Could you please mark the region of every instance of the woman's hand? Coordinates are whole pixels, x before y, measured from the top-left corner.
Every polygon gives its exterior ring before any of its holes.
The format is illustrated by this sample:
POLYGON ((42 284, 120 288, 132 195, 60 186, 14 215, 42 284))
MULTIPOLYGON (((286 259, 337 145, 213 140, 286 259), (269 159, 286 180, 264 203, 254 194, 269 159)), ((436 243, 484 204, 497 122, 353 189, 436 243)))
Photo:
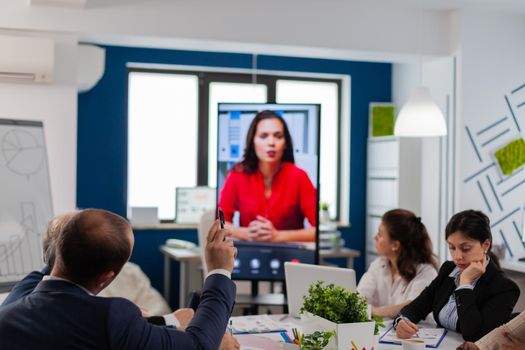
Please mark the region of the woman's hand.
POLYGON ((460 285, 472 284, 476 280, 485 273, 486 269, 486 256, 484 253, 481 260, 471 261, 470 265, 461 273, 460 278, 460 285))
POLYGON ((478 346, 474 343, 470 342, 465 342, 456 348, 456 350, 480 350, 478 346))
POLYGON ((140 308, 141 314, 143 318, 147 318, 152 316, 153 315, 144 309, 140 308))
POLYGON ((219 350, 238 350, 240 349, 240 345, 236 338, 227 333, 226 333, 223 338, 221 342, 219 350))
POLYGON ((172 314, 176 317, 180 324, 180 328, 177 329, 184 331, 187 327, 193 318, 194 314, 194 310, 190 308, 184 308, 176 310, 172 314))
POLYGON ((524 350, 525 348, 525 344, 515 337, 509 334, 508 332, 502 331, 504 338, 500 348, 504 350, 524 350))
POLYGON ((396 327, 396 336, 401 339, 406 339, 410 338, 415 334, 417 333, 419 329, 417 325, 408 320, 403 319, 398 322, 398 323, 396 327))
POLYGON ((249 230, 249 236, 252 240, 257 241, 275 241, 278 232, 275 228, 272 222, 268 219, 262 216, 258 215, 255 220, 250 223, 248 228, 249 230))
POLYGON ((250 241, 252 240, 249 235, 249 231, 248 228, 244 227, 237 227, 233 226, 233 224, 229 222, 225 222, 225 229, 229 230, 232 234, 232 238, 244 241, 250 241))

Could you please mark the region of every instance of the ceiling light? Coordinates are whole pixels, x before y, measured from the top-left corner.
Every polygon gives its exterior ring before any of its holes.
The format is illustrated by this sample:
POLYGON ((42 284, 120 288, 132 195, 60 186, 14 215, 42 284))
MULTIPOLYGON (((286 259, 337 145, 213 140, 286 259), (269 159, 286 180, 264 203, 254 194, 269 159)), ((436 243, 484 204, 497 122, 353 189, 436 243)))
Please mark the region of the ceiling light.
POLYGON ((447 134, 447 130, 443 114, 437 105, 432 99, 428 87, 420 86, 413 89, 407 102, 402 107, 396 119, 394 130, 395 136, 410 137, 421 137, 442 136, 447 134))

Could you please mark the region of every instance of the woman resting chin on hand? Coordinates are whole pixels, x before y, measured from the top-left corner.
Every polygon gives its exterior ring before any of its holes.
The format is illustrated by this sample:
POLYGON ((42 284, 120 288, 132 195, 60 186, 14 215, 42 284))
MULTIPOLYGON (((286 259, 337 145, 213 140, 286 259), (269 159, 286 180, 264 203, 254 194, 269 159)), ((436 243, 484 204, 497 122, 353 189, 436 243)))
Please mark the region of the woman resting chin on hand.
POLYGON ((499 267, 498 259, 491 251, 492 237, 489 218, 480 211, 467 210, 454 215, 446 226, 445 234, 451 256, 454 261, 448 261, 443 264, 437 276, 427 288, 415 299, 401 310, 397 320, 396 331, 399 338, 407 338, 415 333, 414 328, 405 320, 416 323, 423 319, 432 311, 438 326, 461 333, 464 339, 468 341, 475 341, 507 321, 519 296, 519 289, 515 283, 506 277, 499 267))

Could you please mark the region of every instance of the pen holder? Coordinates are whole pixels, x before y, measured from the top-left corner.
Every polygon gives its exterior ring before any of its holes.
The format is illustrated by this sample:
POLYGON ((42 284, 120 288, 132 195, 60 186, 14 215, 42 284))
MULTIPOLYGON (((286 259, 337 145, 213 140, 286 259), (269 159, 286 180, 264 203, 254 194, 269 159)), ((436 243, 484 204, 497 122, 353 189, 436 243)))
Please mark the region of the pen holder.
POLYGON ((413 339, 404 339, 402 342, 403 350, 424 350, 425 348, 425 343, 423 340, 413 339))
POLYGON ((375 347, 374 331, 375 321, 337 324, 321 317, 310 314, 303 314, 301 317, 301 322, 303 334, 311 334, 316 331, 330 331, 335 329, 336 333, 335 337, 328 344, 324 349, 331 350, 376 350, 375 347))

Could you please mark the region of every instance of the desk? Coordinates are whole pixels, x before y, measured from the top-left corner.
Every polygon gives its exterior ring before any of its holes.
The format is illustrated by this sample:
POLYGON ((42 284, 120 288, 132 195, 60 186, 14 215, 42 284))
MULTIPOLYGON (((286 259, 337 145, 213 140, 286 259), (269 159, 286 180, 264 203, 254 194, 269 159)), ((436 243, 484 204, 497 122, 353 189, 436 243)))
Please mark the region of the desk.
MULTIPOLYGON (((190 264, 196 264, 201 262, 200 248, 196 248, 193 250, 172 248, 162 245, 159 250, 164 254, 164 289, 163 293, 165 298, 169 303, 171 283, 171 276, 170 263, 172 259, 180 263, 179 292, 179 307, 184 307, 186 298, 189 292, 188 288, 190 271, 190 264)), ((342 248, 338 250, 319 250, 320 262, 322 264, 324 258, 347 258, 347 268, 353 268, 353 258, 361 255, 359 251, 347 248, 342 248)))
MULTIPOLYGON (((523 291, 525 288, 525 262, 520 261, 516 258, 508 258, 500 260, 501 268, 504 270, 508 277, 518 284, 519 288, 523 291)), ((514 312, 518 312, 525 309, 525 293, 521 293, 515 306, 514 307, 514 312)))
POLYGON ((518 272, 525 273, 525 262, 519 261, 516 259, 510 258, 506 258, 508 259, 504 259, 500 260, 500 264, 502 268, 503 269, 518 272))
MULTIPOLYGON (((241 349, 253 348, 255 345, 259 349, 263 350, 268 349, 299 349, 299 347, 289 344, 285 347, 283 343, 278 343, 267 338, 261 339, 263 337, 253 334, 240 334, 235 336, 241 345, 241 349)), ((463 339, 460 333, 448 331, 447 334, 437 349, 444 350, 455 350, 459 345, 463 343, 463 339)), ((301 320, 283 315, 268 315, 277 323, 284 326, 282 328, 287 330, 289 337, 292 333, 291 328, 294 327, 301 330, 301 320)), ((403 346, 392 344, 387 344, 379 343, 377 349, 378 350, 403 350, 403 346)), ((390 328, 392 321, 385 322, 386 329, 390 328)), ((231 318, 235 320, 235 316, 231 318)))
MULTIPOLYGON (((241 345, 241 350, 256 346, 262 350, 267 349, 294 349, 294 346, 283 347, 281 343, 281 347, 277 342, 273 342, 270 340, 260 340, 261 336, 250 334, 246 335, 237 335, 235 336, 241 345)), ((462 335, 456 332, 448 331, 445 337, 437 349, 440 350, 455 350, 458 346, 464 342, 462 335)), ((301 330, 301 320, 289 317, 283 318, 284 315, 268 315, 277 323, 283 325, 283 329, 286 329, 291 336, 291 327, 295 327, 301 330)), ((393 344, 387 344, 379 343, 377 349, 378 350, 403 350, 402 346, 393 344)), ((392 320, 389 322, 385 322, 386 329, 390 328, 392 320)), ((295 348, 298 349, 297 345, 295 348)))

